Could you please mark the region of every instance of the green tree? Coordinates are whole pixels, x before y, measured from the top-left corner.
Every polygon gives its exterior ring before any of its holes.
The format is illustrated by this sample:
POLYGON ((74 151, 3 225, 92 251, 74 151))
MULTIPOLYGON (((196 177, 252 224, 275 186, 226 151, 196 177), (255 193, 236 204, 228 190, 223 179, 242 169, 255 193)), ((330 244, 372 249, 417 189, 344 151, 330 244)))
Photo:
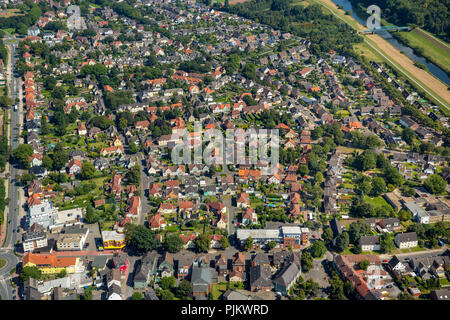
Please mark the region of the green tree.
POLYGON ((42 274, 40 270, 35 266, 25 266, 20 274, 20 278, 22 282, 24 282, 30 278, 32 278, 38 280, 40 279, 42 274))
POLYGON ((404 210, 402 210, 400 211, 398 216, 401 221, 407 221, 412 219, 412 215, 410 211, 404 210))
POLYGON ((346 298, 344 294, 344 284, 342 280, 336 275, 335 275, 329 280, 331 287, 330 294, 330 298, 334 300, 346 300, 346 298))
POLYGON ((309 169, 307 165, 303 164, 302 163, 299 167, 298 172, 302 177, 308 175, 309 171, 309 169))
POLYGON ((154 232, 143 225, 136 225, 130 223, 126 225, 126 240, 127 246, 140 253, 144 253, 156 249, 158 246, 158 241, 154 232))
POLYGON ((138 163, 132 169, 128 171, 126 176, 130 184, 134 184, 138 186, 140 185, 141 173, 141 169, 138 163))
POLYGON ((51 94, 52 98, 57 99, 62 99, 66 96, 67 92, 62 86, 58 86, 60 87, 56 87, 53 89, 51 94))
POLYGON ((267 245, 268 245, 268 249, 271 250, 277 246, 275 245, 277 245, 275 241, 269 241, 267 245))
POLYGON ((165 250, 170 252, 171 253, 176 253, 183 249, 183 244, 184 246, 183 240, 176 234, 172 234, 170 235, 166 235, 165 240, 164 238, 163 246, 165 250))
POLYGON ((311 254, 307 251, 304 250, 302 253, 301 260, 302 268, 303 272, 307 272, 313 268, 314 266, 313 262, 313 258, 311 254))
POLYGON ((392 238, 392 237, 385 233, 381 235, 380 243, 381 251, 384 253, 389 253, 395 249, 395 244, 392 238))
POLYGON ((81 172, 81 176, 84 180, 91 179, 94 177, 96 169, 92 163, 88 161, 84 161, 82 165, 81 172))
POLYGON ((93 297, 92 290, 90 290, 86 289, 83 296, 82 297, 83 300, 93 300, 93 297))
POLYGON ((447 182, 440 176, 436 174, 433 174, 426 178, 424 182, 424 186, 430 193, 435 194, 440 194, 444 192, 446 188, 447 184, 447 182))
POLYGON ((61 143, 57 143, 54 149, 52 157, 53 161, 53 169, 58 171, 62 169, 68 161, 69 157, 68 154, 64 148, 64 145, 61 143))
POLYGON ((367 269, 370 264, 371 263, 367 260, 362 260, 361 262, 360 260, 359 267, 359 268, 363 270, 367 270, 367 269))
POLYGON ((360 236, 371 235, 371 230, 369 225, 360 220, 359 221, 351 223, 348 230, 350 243, 355 244, 355 245, 359 243, 360 236))
POLYGON ((342 252, 348 247, 349 243, 349 233, 344 231, 336 237, 335 247, 338 252, 342 252))
POLYGON ((322 239, 324 240, 326 244, 330 243, 333 239, 333 233, 331 229, 332 228, 326 227, 328 228, 324 228, 322 235, 322 239))
POLYGON ((42 160, 42 164, 47 170, 51 170, 53 166, 53 161, 48 155, 44 155, 42 160))
POLYGON ((228 248, 229 247, 229 243, 228 238, 227 236, 223 236, 221 240, 221 248, 224 250, 228 248))
POLYGON ((398 300, 415 300, 415 298, 411 295, 407 293, 403 292, 398 296, 398 300))
POLYGON ((131 300, 143 300, 143 296, 141 292, 134 292, 132 295, 131 300))
POLYGON ((25 144, 20 144, 13 152, 13 157, 25 168, 29 168, 30 164, 30 158, 34 151, 31 145, 25 144))
POLYGON ((408 145, 412 145, 414 141, 414 139, 416 135, 414 131, 411 128, 407 127, 409 128, 405 128, 402 132, 402 138, 408 145))
POLYGON ((189 281, 185 280, 182 280, 179 285, 176 289, 176 296, 181 299, 184 299, 189 298, 192 293, 192 286, 189 281))
POLYGON ((385 181, 382 177, 374 177, 372 180, 372 184, 371 195, 375 197, 379 196, 387 192, 387 187, 385 181))
POLYGON ((244 250, 246 250, 249 251, 247 250, 253 249, 253 241, 252 237, 248 237, 245 242, 244 246, 244 250))
POLYGON ((176 279, 174 276, 170 276, 168 277, 164 277, 160 278, 159 283, 160 287, 164 290, 166 290, 170 289, 175 288, 176 284, 176 279))
POLYGON ((311 248, 311 255, 315 258, 320 258, 324 255, 327 250, 323 241, 317 240, 315 240, 311 248))
POLYGON ((300 300, 305 300, 306 298, 306 297, 305 293, 303 289, 299 289, 297 295, 300 300))
POLYGON ((200 235, 199 235, 195 241, 196 247, 198 252, 208 252, 208 251, 210 247, 210 239, 208 235, 204 233, 200 235))
POLYGON ((344 283, 344 292, 346 296, 350 296, 353 295, 355 289, 353 284, 349 281, 347 279, 344 283))
POLYGON ((99 219, 99 217, 95 212, 94 208, 90 205, 89 204, 86 208, 86 213, 84 218, 87 223, 90 224, 97 222, 99 219))
POLYGON ((175 297, 173 293, 169 290, 161 290, 159 291, 160 299, 163 300, 174 300, 174 296, 175 297))
POLYGON ((316 183, 320 184, 321 183, 323 182, 324 178, 322 173, 321 172, 317 172, 315 175, 315 179, 316 183))

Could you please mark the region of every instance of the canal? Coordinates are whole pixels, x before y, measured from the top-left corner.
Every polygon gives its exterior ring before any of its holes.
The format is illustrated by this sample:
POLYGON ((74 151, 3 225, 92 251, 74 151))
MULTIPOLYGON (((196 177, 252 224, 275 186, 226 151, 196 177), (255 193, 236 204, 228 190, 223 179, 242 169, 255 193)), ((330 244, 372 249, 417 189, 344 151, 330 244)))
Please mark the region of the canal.
MULTIPOLYGON (((413 49, 409 47, 404 45, 394 38, 390 32, 386 31, 381 31, 376 33, 383 38, 400 51, 405 53, 409 58, 415 62, 419 62, 425 65, 428 69, 428 71, 447 85, 450 85, 450 77, 446 72, 436 65, 430 62, 425 58, 421 56, 416 55, 413 49)), ((353 7, 349 0, 332 0, 332 2, 339 6, 343 7, 344 11, 350 11, 353 18, 358 21, 361 25, 366 26, 366 19, 362 18, 357 14, 356 10, 353 10, 353 7)), ((381 14, 382 17, 382 11, 381 14)))

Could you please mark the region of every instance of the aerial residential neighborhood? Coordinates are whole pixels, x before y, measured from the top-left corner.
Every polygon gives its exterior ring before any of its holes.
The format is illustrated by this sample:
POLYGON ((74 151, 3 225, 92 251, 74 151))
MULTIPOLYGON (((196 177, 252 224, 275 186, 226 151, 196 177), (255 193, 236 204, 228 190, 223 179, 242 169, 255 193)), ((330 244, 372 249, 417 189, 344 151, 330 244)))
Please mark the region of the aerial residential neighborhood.
POLYGON ((338 19, 317 1, 264 0, 258 5, 276 13, 272 18, 253 1, 139 0, 39 0, 0 0, 0 209, 0 300, 435 300, 450 300, 450 209, 449 184, 450 132, 445 95, 435 99, 396 69, 396 65, 351 48, 361 48, 365 36, 338 19), (306 32, 301 26, 318 29, 318 33, 306 32), (284 11, 282 23, 275 17, 284 11))

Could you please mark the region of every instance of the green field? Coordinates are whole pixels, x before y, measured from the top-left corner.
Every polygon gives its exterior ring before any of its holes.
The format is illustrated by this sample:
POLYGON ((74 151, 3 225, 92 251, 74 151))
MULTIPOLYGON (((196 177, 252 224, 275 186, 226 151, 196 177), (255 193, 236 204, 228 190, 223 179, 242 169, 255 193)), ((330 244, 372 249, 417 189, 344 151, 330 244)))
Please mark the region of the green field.
POLYGON ((446 43, 441 43, 430 36, 428 36, 425 32, 418 29, 415 29, 409 32, 401 32, 395 35, 403 42, 415 50, 418 54, 423 56, 447 72, 450 72, 450 47, 445 44, 446 43))
POLYGON ((7 261, 3 259, 0 259, 0 269, 1 269, 6 265, 7 261))
POLYGON ((366 42, 364 42, 353 45, 353 47, 355 51, 356 52, 362 56, 363 56, 369 61, 374 61, 378 63, 387 63, 387 62, 383 57, 378 54, 371 48, 370 48, 366 42))

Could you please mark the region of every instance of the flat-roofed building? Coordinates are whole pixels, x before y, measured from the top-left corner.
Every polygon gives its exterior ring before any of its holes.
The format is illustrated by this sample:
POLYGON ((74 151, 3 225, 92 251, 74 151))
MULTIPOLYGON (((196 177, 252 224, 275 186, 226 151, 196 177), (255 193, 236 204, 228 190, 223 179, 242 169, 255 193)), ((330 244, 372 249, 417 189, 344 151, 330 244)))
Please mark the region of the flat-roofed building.
POLYGON ((121 249, 126 246, 125 245, 125 234, 116 232, 117 231, 102 231, 102 233, 103 245, 104 249, 121 249))
POLYGON ((85 228, 80 228, 74 227, 76 228, 67 228, 62 233, 58 235, 57 244, 57 250, 63 251, 66 250, 82 250, 86 241, 87 237, 89 233, 89 229, 85 228))
POLYGON ((413 217, 417 222, 421 223, 426 224, 430 223, 430 215, 422 208, 415 202, 405 202, 405 207, 412 213, 413 217))
POLYGON ((45 231, 41 230, 37 231, 30 231, 26 233, 23 234, 23 246, 24 252, 32 252, 36 249, 46 247, 48 244, 47 236, 45 231))

